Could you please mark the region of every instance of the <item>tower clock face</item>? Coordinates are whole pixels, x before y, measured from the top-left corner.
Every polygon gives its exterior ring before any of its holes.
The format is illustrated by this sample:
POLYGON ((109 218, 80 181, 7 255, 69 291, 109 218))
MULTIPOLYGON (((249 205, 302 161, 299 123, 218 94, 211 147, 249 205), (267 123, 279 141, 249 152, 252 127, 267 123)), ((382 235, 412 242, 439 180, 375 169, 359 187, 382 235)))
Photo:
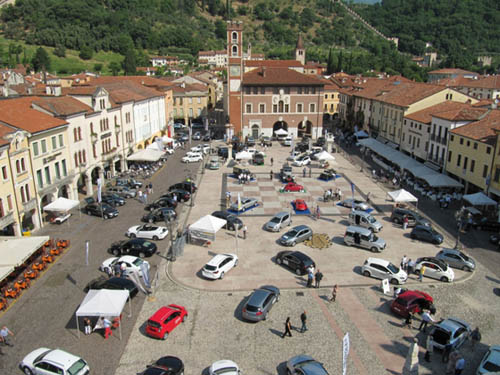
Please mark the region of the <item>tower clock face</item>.
POLYGON ((230 75, 233 76, 240 76, 240 66, 238 65, 231 65, 230 68, 230 75))

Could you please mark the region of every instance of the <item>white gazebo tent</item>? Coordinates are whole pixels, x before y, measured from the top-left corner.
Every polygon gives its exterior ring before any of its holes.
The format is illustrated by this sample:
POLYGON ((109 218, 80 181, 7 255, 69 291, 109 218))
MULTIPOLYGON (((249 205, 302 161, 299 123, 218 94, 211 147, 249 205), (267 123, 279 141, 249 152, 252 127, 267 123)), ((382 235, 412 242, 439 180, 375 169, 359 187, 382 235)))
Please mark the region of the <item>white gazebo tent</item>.
MULTIPOLYGON (((103 289, 99 290, 89 290, 86 296, 75 313, 78 335, 80 338, 79 321, 79 317, 119 317, 122 313, 124 307, 128 299, 129 303, 129 317, 132 316, 131 304, 128 290, 114 290, 103 289)), ((121 323, 119 326, 120 335, 120 339, 122 338, 121 327, 121 323)))
POLYGON ((404 189, 400 189, 400 190, 389 192, 387 194, 394 202, 399 203, 418 202, 418 198, 417 198, 409 192, 404 189))
POLYGON ((281 136, 288 135, 288 133, 285 129, 281 128, 279 129, 274 132, 277 136, 281 136))
POLYGON ((161 139, 163 143, 170 143, 174 141, 174 139, 165 135, 165 137, 164 135, 161 139))
POLYGON ((331 154, 324 150, 319 153, 315 155, 316 159, 320 161, 324 160, 325 161, 331 161, 335 160, 335 157, 331 155, 331 154))
POLYGON ((235 159, 238 160, 247 160, 252 159, 252 154, 250 152, 246 151, 241 151, 235 155, 235 159))
POLYGON ((42 247, 50 238, 49 236, 40 236, 14 237, 7 236, 5 237, 0 237, 0 280, 5 277, 17 267, 22 265, 31 255, 42 247))
POLYGON ((464 195, 462 198, 473 206, 486 206, 497 205, 497 202, 490 198, 482 192, 477 192, 479 193, 464 195))
POLYGON ((152 149, 142 149, 131 155, 127 157, 128 162, 129 161, 140 161, 155 162, 159 160, 164 154, 164 153, 165 152, 152 149))
MULTIPOLYGON (((80 202, 76 200, 73 200, 62 197, 60 197, 56 199, 56 200, 45 206, 43 208, 44 211, 50 211, 55 212, 66 213, 75 207, 79 206, 80 202)), ((81 213, 80 211, 80 215, 81 217, 81 213)), ((68 223, 69 225, 69 220, 68 223)))
POLYGON ((146 150, 152 150, 164 152, 164 150, 163 150, 158 142, 154 142, 152 143, 146 147, 146 150))
POLYGON ((216 233, 226 224, 226 220, 215 217, 211 215, 206 215, 191 225, 189 227, 189 233, 191 237, 204 240, 215 241, 216 233))

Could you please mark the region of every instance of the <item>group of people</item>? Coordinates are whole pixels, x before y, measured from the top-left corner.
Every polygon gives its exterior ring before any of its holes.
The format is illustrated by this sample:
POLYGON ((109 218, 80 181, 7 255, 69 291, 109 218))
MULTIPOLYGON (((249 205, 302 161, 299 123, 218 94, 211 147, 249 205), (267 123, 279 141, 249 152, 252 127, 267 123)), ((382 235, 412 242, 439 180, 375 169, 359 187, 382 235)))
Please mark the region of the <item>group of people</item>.
MULTIPOLYGON (((307 314, 305 310, 301 313, 300 317, 301 323, 301 328, 297 330, 301 333, 303 333, 308 330, 307 327, 307 314)), ((287 317, 285 323, 285 330, 281 337, 283 338, 287 335, 291 337, 292 337, 292 333, 291 332, 292 328, 291 321, 290 317, 287 317)))
POLYGON ((313 287, 313 282, 314 280, 314 285, 315 289, 320 287, 320 283, 323 277, 323 275, 319 268, 315 273, 314 270, 314 266, 311 265, 308 269, 307 272, 308 277, 307 280, 307 286, 308 288, 313 287))
POLYGON ((144 191, 143 192, 140 188, 137 192, 137 198, 141 203, 146 204, 147 204, 147 202, 148 196, 152 194, 153 192, 153 186, 151 182, 147 184, 144 191))
POLYGON ((412 260, 411 258, 407 258, 407 257, 408 256, 404 255, 401 260, 400 266, 402 270, 406 272, 409 275, 414 273, 415 271, 416 265, 416 261, 412 260))
POLYGON ((340 188, 338 187, 336 187, 335 189, 335 193, 331 188, 324 191, 323 200, 325 202, 327 202, 331 200, 341 200, 342 198, 342 192, 340 188))
POLYGON ((238 180, 239 184, 246 184, 250 183, 252 177, 251 174, 247 173, 240 173, 238 176, 238 180))

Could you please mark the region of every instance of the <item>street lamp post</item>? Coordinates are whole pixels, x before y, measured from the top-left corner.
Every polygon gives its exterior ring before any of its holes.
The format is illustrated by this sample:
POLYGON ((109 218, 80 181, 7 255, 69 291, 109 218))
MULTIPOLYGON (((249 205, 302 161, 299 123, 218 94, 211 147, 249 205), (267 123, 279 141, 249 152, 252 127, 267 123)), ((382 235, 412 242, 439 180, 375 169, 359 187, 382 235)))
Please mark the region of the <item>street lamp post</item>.
POLYGON ((465 209, 463 205, 460 210, 456 211, 455 216, 457 222, 458 230, 458 231, 454 248, 457 249, 459 248, 460 238, 460 234, 461 234, 464 216, 464 211, 465 209))
POLYGON ((171 251, 167 252, 167 257, 170 261, 174 262, 176 259, 176 257, 174 253, 174 240, 173 225, 175 220, 174 218, 170 218, 169 220, 168 216, 167 218, 165 218, 167 226, 168 225, 170 233, 170 250, 171 251))

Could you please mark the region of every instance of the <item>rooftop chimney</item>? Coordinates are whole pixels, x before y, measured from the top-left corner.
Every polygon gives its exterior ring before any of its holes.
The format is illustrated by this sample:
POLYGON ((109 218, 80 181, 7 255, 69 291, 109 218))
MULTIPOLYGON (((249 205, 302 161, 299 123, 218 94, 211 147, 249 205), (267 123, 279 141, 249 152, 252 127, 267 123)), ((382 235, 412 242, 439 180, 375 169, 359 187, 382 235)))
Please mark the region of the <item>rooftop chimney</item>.
POLYGON ((262 68, 262 76, 265 77, 266 75, 266 68, 264 65, 262 68))

